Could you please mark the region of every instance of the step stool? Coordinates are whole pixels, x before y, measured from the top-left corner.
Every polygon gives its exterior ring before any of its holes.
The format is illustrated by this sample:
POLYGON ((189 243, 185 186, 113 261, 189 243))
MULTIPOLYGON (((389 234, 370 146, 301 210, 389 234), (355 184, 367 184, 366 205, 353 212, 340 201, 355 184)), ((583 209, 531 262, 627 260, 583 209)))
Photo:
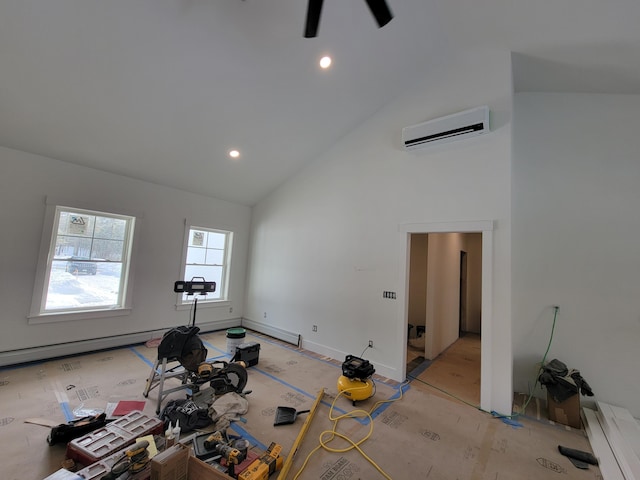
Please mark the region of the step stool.
POLYGON ((179 362, 177 358, 168 358, 158 358, 155 362, 147 379, 143 395, 146 399, 153 388, 158 387, 158 394, 157 399, 156 414, 159 416, 162 402, 167 395, 174 392, 185 389, 193 390, 198 388, 188 381, 189 373, 179 362), (180 385, 165 390, 165 380, 173 378, 180 380, 180 385), (167 368, 168 363, 175 362, 179 364, 171 368, 167 368))
POLYGON ((146 399, 150 391, 157 386, 159 388, 157 400, 156 414, 160 415, 161 404, 165 397, 169 394, 179 390, 190 389, 192 394, 198 391, 198 386, 189 381, 190 375, 189 369, 190 365, 185 363, 185 353, 193 355, 194 351, 206 359, 207 352, 198 336, 199 327, 191 326, 181 326, 173 328, 164 334, 158 347, 156 360, 147 379, 143 395, 146 399), (180 379, 180 385, 176 387, 165 389, 165 380, 172 378, 180 379), (176 366, 167 369, 168 362, 178 362, 176 366))

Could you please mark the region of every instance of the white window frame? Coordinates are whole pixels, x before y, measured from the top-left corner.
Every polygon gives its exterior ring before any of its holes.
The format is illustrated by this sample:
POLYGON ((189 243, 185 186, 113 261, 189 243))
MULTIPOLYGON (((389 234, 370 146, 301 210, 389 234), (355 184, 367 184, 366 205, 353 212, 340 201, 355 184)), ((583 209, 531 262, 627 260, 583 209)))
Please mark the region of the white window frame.
MULTIPOLYGON (((202 307, 223 306, 230 305, 229 292, 230 275, 234 233, 231 229, 208 227, 202 226, 202 223, 195 223, 187 219, 185 223, 184 241, 180 275, 178 279, 188 281, 193 280, 190 278, 185 278, 190 237, 192 230, 200 230, 210 232, 226 234, 224 257, 222 268, 222 286, 216 282, 216 291, 219 295, 219 298, 211 298, 207 295, 188 295, 178 293, 176 299, 176 309, 191 308, 196 297, 198 304, 198 308, 202 307)), ((212 281, 211 279, 205 278, 206 281, 212 281)))
POLYGON ((112 208, 105 208, 52 198, 47 198, 45 216, 32 299, 31 309, 28 318, 28 324, 38 324, 129 315, 132 309, 133 293, 134 255, 136 242, 136 231, 139 227, 141 215, 112 208), (127 240, 123 258, 123 272, 120 285, 120 301, 118 305, 108 306, 95 306, 79 309, 64 309, 53 311, 45 311, 45 304, 56 243, 58 211, 70 211, 108 217, 122 217, 128 220, 127 240))

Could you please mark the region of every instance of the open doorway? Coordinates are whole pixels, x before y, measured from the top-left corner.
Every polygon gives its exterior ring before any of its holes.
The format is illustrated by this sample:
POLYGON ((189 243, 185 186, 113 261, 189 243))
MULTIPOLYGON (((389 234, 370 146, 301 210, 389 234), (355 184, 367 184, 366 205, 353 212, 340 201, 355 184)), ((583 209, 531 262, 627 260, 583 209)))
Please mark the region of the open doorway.
POLYGON ((483 292, 483 283, 491 278, 490 250, 492 223, 479 222, 476 228, 455 230, 456 223, 448 232, 439 224, 407 225, 406 276, 405 293, 406 297, 405 318, 407 325, 406 374, 413 372, 421 377, 428 373, 429 383, 456 396, 460 393, 475 405, 489 404, 491 400, 490 365, 483 361, 489 352, 483 352, 482 325, 491 318, 483 319, 483 312, 490 311, 491 305, 490 299, 483 305, 483 299, 490 298, 490 288, 483 292))

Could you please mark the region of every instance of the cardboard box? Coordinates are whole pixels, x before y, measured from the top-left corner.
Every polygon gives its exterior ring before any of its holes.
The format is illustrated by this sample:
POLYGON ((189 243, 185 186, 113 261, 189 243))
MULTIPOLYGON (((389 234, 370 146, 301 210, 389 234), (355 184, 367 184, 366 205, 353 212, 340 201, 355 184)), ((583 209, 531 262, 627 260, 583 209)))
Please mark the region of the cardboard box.
MULTIPOLYGON (((213 466, 208 464, 194 456, 192 448, 181 444, 177 444, 153 457, 151 464, 151 480, 234 480, 233 478, 222 472, 213 466)), ((258 457, 255 454, 251 461, 258 457)))
POLYGON ((188 460, 188 480, 233 480, 233 478, 221 472, 212 466, 200 460, 194 456, 190 456, 188 460))
POLYGON ((179 443, 170 447, 154 456, 151 461, 151 480, 188 480, 188 475, 187 477, 191 448, 179 443))
POLYGON ((573 395, 564 401, 559 403, 555 401, 548 392, 547 399, 548 415, 549 419, 557 423, 570 426, 574 428, 582 428, 580 413, 580 395, 578 394, 573 395))

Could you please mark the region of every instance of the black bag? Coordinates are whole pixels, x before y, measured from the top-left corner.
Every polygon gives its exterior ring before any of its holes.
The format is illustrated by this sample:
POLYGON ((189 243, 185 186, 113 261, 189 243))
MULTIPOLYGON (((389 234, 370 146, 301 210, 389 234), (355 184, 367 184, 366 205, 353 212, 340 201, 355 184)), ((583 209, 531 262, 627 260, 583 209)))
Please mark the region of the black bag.
POLYGON ((106 425, 107 421, 105 412, 97 415, 84 417, 65 424, 61 424, 52 428, 47 438, 47 442, 51 447, 57 443, 67 443, 72 440, 91 432, 106 425))
POLYGON ((208 409, 199 407, 192 399, 179 399, 169 401, 160 415, 160 419, 164 421, 164 428, 167 429, 170 422, 174 427, 178 421, 182 433, 189 432, 193 430, 207 427, 213 422, 208 413, 208 409))
POLYGON ((202 341, 198 335, 199 327, 193 326, 179 326, 171 329, 164 334, 158 349, 158 358, 177 359, 187 371, 197 372, 198 365, 206 360, 207 352, 202 341))

